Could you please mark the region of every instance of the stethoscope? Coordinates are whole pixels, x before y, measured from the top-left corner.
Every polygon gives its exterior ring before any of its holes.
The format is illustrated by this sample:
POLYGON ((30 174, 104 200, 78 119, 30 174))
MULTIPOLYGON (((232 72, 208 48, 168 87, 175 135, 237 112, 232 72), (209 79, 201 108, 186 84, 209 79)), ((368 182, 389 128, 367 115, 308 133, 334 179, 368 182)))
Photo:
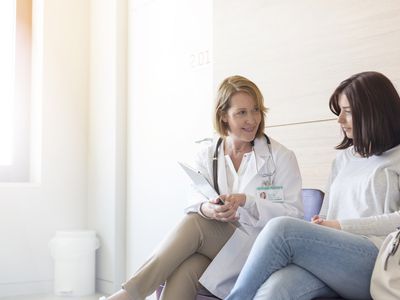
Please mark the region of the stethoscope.
MULTIPOLYGON (((266 168, 267 172, 261 173, 258 168, 256 154, 255 159, 257 174, 263 178, 262 184, 265 186, 271 186, 273 182, 273 177, 276 172, 276 166, 273 158, 271 144, 269 137, 265 133, 264 135, 267 142, 267 146, 270 154, 267 160, 266 164, 266 168)), ((218 176, 218 151, 223 139, 219 138, 217 142, 213 157, 213 178, 214 188, 219 195, 218 176)), ((255 153, 254 146, 254 140, 250 143, 253 148, 253 152, 255 153)))

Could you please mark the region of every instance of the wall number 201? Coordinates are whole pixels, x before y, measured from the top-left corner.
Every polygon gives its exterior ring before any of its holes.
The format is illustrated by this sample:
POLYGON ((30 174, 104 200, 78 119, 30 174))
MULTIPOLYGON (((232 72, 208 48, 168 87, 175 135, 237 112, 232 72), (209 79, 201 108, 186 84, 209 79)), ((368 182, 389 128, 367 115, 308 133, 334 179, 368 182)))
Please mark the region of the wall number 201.
POLYGON ((190 64, 192 68, 195 68, 204 66, 208 64, 210 64, 210 55, 208 50, 204 50, 206 51, 201 51, 190 55, 190 64))

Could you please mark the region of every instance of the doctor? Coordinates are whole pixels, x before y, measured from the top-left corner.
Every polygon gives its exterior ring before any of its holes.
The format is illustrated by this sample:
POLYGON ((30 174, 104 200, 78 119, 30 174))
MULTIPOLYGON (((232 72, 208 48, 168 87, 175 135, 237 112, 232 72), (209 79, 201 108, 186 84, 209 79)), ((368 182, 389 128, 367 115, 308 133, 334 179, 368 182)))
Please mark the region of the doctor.
POLYGON ((160 284, 166 282, 160 299, 167 300, 186 300, 195 299, 198 288, 202 285, 219 298, 225 298, 233 286, 242 267, 258 234, 270 219, 279 216, 291 216, 301 218, 303 213, 301 198, 301 178, 296 158, 293 152, 264 134, 266 108, 263 102, 263 97, 256 84, 241 76, 233 76, 225 79, 219 87, 214 114, 214 125, 217 132, 221 137, 205 146, 197 156, 196 167, 213 185, 220 196, 216 199, 209 201, 198 193, 192 198, 194 204, 185 209, 186 215, 183 219, 139 270, 125 283, 120 291, 108 298, 110 300, 142 300, 155 291, 160 284))

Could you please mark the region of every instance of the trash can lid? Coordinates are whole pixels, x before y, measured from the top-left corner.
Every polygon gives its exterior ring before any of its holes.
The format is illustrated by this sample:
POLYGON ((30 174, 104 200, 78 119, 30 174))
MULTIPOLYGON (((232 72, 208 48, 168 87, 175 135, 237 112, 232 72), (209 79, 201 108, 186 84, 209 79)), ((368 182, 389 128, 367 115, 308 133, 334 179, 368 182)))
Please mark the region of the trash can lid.
POLYGON ((66 231, 62 230, 63 231, 56 231, 56 233, 55 237, 58 238, 95 238, 96 236, 96 232, 93 230, 70 230, 66 231))

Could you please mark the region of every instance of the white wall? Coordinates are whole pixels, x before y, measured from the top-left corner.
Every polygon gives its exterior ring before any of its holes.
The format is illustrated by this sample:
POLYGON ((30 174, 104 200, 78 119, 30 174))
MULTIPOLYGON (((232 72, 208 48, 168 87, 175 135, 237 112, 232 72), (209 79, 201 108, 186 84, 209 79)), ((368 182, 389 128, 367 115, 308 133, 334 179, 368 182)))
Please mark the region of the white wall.
POLYGON ((0 297, 15 294, 45 293, 52 291, 53 264, 48 247, 48 242, 57 230, 87 228, 87 130, 88 66, 89 2, 80 0, 36 0, 34 4, 35 18, 42 14, 43 31, 34 37, 34 49, 44 49, 41 63, 35 65, 34 76, 41 76, 37 81, 40 85, 35 91, 36 96, 41 94, 39 118, 34 121, 42 140, 34 141, 39 143, 41 163, 39 167, 41 171, 37 184, 1 184, 0 190, 0 297))
POLYGON ((278 1, 264 0, 243 1, 239 0, 214 0, 214 79, 216 83, 232 73, 237 73, 247 76, 255 81, 263 92, 266 104, 270 108, 267 118, 267 133, 295 151, 300 165, 304 186, 325 189, 331 163, 337 152, 334 148, 341 140, 341 131, 334 116, 328 108, 329 97, 340 82, 355 73, 372 70, 384 73, 400 88, 400 2, 396 0, 384 0, 380 1, 368 0, 338 0, 332 1, 312 0, 302 1, 282 0, 278 1))
POLYGON ((0 185, 0 275, 0 296, 40 293, 51 293, 53 288, 53 264, 48 247, 48 242, 57 230, 80 229, 96 229, 102 247, 97 251, 96 290, 105 293, 111 293, 118 288, 125 277, 125 248, 126 158, 126 93, 127 59, 127 1, 90 0, 34 0, 34 28, 33 79, 32 132, 33 140, 31 177, 35 183, 0 185))
POLYGON ((126 167, 126 115, 127 29, 127 1, 91 0, 90 68, 90 86, 89 129, 88 140, 89 146, 88 185, 89 227, 94 228, 97 232, 101 242, 101 247, 97 252, 97 267, 96 274, 98 291, 109 294, 118 289, 125 278, 125 239, 126 167))
POLYGON ((128 275, 132 274, 146 259, 166 233, 182 217, 189 185, 186 176, 177 164, 177 160, 189 160, 196 150, 193 141, 212 134, 211 115, 213 99, 212 82, 212 1, 176 0, 137 1, 131 0, 129 11, 129 53, 128 152, 128 204, 127 241, 128 275))

